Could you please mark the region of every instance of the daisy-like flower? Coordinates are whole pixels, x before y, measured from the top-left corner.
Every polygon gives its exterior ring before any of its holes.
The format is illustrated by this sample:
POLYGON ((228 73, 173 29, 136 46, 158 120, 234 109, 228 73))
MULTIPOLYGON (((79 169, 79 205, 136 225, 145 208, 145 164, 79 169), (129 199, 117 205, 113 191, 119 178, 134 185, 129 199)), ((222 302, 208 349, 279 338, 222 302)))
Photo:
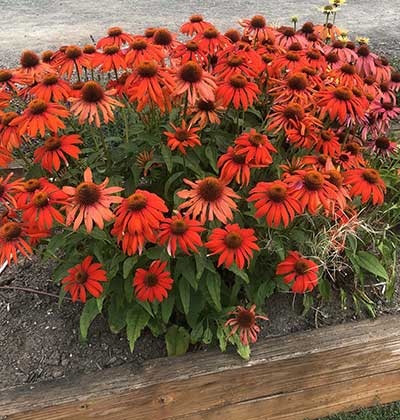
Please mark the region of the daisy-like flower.
POLYGON ((224 55, 219 59, 217 64, 215 67, 214 72, 219 79, 229 79, 232 75, 237 74, 241 74, 249 78, 257 76, 257 72, 262 70, 256 67, 256 63, 252 63, 245 55, 238 52, 233 53, 224 55))
POLYGON ((4 90, 8 89, 18 93, 19 90, 18 85, 29 85, 33 83, 33 78, 29 75, 16 72, 18 71, 12 70, 2 69, 0 72, 0 89, 4 89, 4 90))
POLYGON ((332 201, 335 202, 337 195, 337 187, 332 184, 328 181, 329 176, 321 173, 313 169, 301 170, 297 171, 297 174, 289 176, 285 180, 293 191, 293 197, 299 200, 303 208, 307 208, 311 215, 315 215, 321 205, 327 210, 332 209, 332 201))
POLYGON ((340 153, 341 145, 340 147, 339 139, 331 129, 324 130, 320 130, 319 134, 318 139, 314 146, 315 151, 332 157, 340 153))
POLYGON ((103 49, 107 46, 114 45, 121 47, 125 44, 129 44, 133 40, 133 36, 123 31, 123 29, 119 27, 112 27, 107 30, 107 36, 100 39, 96 44, 96 48, 105 50, 103 49))
POLYGON ((340 67, 329 72, 327 76, 341 86, 345 86, 351 89, 353 87, 363 87, 363 81, 359 75, 357 74, 355 66, 351 64, 346 63, 340 67))
POLYGON ((217 168, 221 168, 221 172, 220 177, 229 184, 233 178, 240 185, 248 185, 250 181, 250 168, 255 166, 254 165, 246 162, 246 155, 238 153, 236 149, 229 145, 227 152, 219 157, 217 164, 217 168))
POLYGON ((202 241, 200 235, 205 229, 201 226, 200 222, 192 219, 187 216, 183 216, 179 213, 170 218, 166 218, 160 223, 159 241, 161 245, 165 245, 167 242, 167 251, 170 256, 175 257, 177 246, 186 254, 189 255, 193 252, 198 253, 199 251, 197 247, 202 247, 202 241))
POLYGON ((31 247, 29 244, 29 238, 28 229, 25 223, 11 221, 7 221, 0 226, 0 264, 2 265, 6 260, 10 265, 13 260, 17 264, 17 251, 21 252, 22 256, 27 256, 33 252, 31 247))
POLYGON ((213 124, 219 125, 221 121, 218 115, 218 112, 222 112, 225 108, 220 104, 220 101, 209 101, 199 100, 194 107, 190 108, 190 112, 195 114, 191 118, 190 123, 192 126, 198 124, 200 129, 203 129, 208 123, 213 124))
POLYGON ((207 28, 212 26, 211 23, 205 21, 203 17, 203 16, 196 14, 191 16, 190 15, 189 21, 184 23, 180 28, 180 32, 191 37, 195 34, 199 33, 204 32, 207 28))
POLYGON ((75 188, 70 186, 64 186, 63 191, 69 196, 68 203, 65 208, 66 210, 66 224, 69 225, 73 224, 73 229, 77 230, 84 221, 87 232, 92 232, 94 222, 100 229, 104 229, 104 221, 110 221, 115 217, 110 208, 111 204, 122 202, 122 197, 114 196, 111 194, 118 193, 124 189, 120 187, 107 187, 109 180, 107 177, 101 184, 94 184, 91 169, 87 168, 84 173, 84 181, 75 188))
POLYGON ((293 128, 286 130, 287 140, 288 142, 298 148, 311 149, 318 141, 318 135, 316 130, 313 126, 309 126, 303 127, 299 124, 295 124, 293 128))
POLYGON ((294 72, 299 70, 308 64, 305 58, 304 54, 297 51, 291 51, 289 50, 286 54, 278 55, 272 61, 271 65, 275 72, 279 75, 285 72, 285 70, 294 72))
POLYGON ((18 208, 23 208, 26 204, 30 202, 35 192, 39 190, 44 189, 49 182, 48 180, 43 177, 39 179, 33 178, 22 182, 18 185, 17 192, 15 195, 16 202, 18 208))
POLYGON ((315 48, 310 48, 305 52, 305 56, 304 59, 305 59, 306 65, 321 71, 323 72, 327 69, 327 64, 324 56, 320 50, 315 48))
POLYGON ((214 92, 216 88, 214 77, 204 70, 202 68, 199 64, 194 61, 188 61, 177 69, 175 76, 175 87, 173 93, 174 96, 180 96, 186 93, 189 105, 194 105, 199 100, 210 101, 214 101, 214 92))
POLYGON ((66 101, 70 97, 71 91, 70 84, 57 76, 58 75, 54 73, 50 73, 45 75, 36 85, 29 89, 29 93, 33 96, 46 102, 52 101, 57 102, 66 101))
POLYGON ((115 45, 108 45, 104 46, 102 53, 97 53, 92 59, 91 63, 93 67, 98 67, 101 72, 105 73, 111 70, 115 71, 117 75, 118 70, 124 70, 127 66, 125 60, 125 56, 121 50, 119 46, 114 44, 115 45))
POLYGON ((74 159, 78 159, 81 151, 76 145, 83 143, 79 135, 75 134, 65 135, 60 137, 56 135, 49 137, 45 140, 44 145, 36 149, 34 153, 34 162, 39 164, 50 173, 54 167, 55 172, 60 169, 61 159, 68 167, 68 162, 66 155, 70 156, 74 159))
POLYGON ((347 200, 351 201, 350 198, 347 187, 343 185, 344 178, 342 174, 336 169, 329 169, 324 172, 329 176, 328 181, 332 184, 337 187, 337 196, 336 200, 337 206, 332 206, 331 212, 327 211, 327 215, 337 212, 337 209, 345 209, 347 206, 347 200))
POLYGON ((154 260, 151 264, 148 270, 142 269, 143 268, 137 269, 133 281, 133 285, 135 289, 136 297, 141 301, 146 301, 153 302, 155 299, 161 302, 169 296, 167 291, 172 289, 173 280, 170 276, 170 272, 165 271, 168 262, 162 262, 159 260, 154 260))
POLYGON ((148 103, 150 106, 157 105, 162 112, 166 111, 167 101, 165 97, 165 91, 171 93, 174 88, 174 81, 172 77, 166 69, 160 66, 154 61, 141 61, 136 67, 133 72, 128 78, 126 82, 126 90, 129 96, 129 100, 132 102, 138 101, 137 111, 139 112, 143 110, 148 103))
POLYGON ((284 26, 278 28, 275 33, 276 33, 275 37, 277 45, 278 45, 288 50, 294 43, 300 44, 302 48, 306 47, 308 43, 306 39, 295 31, 292 27, 284 26))
POLYGON ((276 275, 282 275, 286 285, 292 283, 291 288, 294 293, 305 293, 308 291, 312 291, 318 283, 318 266, 312 261, 303 257, 296 251, 289 251, 289 254, 284 261, 278 264, 276 271, 276 275))
POLYGON ((377 126, 379 127, 380 131, 385 132, 389 129, 391 121, 397 119, 400 114, 400 107, 396 106, 394 102, 384 102, 374 101, 370 107, 370 111, 371 115, 375 118, 377 122, 377 126))
POLYGON ((42 138, 45 134, 46 129, 54 133, 57 133, 59 129, 64 129, 65 125, 60 118, 65 118, 69 116, 69 111, 62 105, 50 102, 46 102, 41 99, 33 99, 28 105, 21 116, 15 118, 8 124, 12 126, 18 126, 20 135, 27 134, 31 137, 35 137, 39 132, 42 138))
POLYGON ((61 281, 65 291, 70 293, 73 302, 79 300, 84 303, 86 301, 88 293, 96 298, 100 297, 100 296, 103 291, 103 287, 101 283, 107 281, 106 272, 103 268, 102 264, 98 263, 93 263, 93 256, 87 256, 82 262, 73 267, 68 270, 69 275, 61 281))
POLYGON ((1 91, 0 89, 0 110, 8 107, 11 99, 11 95, 9 93, 2 89, 1 91))
POLYGON ((30 224, 37 224, 38 228, 41 230, 51 229, 53 225, 54 221, 56 221, 61 224, 64 224, 64 218, 60 212, 55 207, 56 205, 67 204, 67 195, 56 186, 50 183, 46 183, 42 189, 35 191, 29 203, 23 207, 23 219, 30 224))
POLYGON ((157 241, 156 233, 160 226, 160 222, 164 220, 164 215, 168 210, 163 199, 152 193, 145 190, 137 189, 133 194, 123 200, 116 210, 116 220, 113 229, 111 233, 117 237, 118 243, 122 243, 123 252, 131 256, 138 251, 141 255, 146 241, 154 243, 157 241))
POLYGON ((290 72, 286 79, 277 81, 275 82, 275 86, 269 90, 269 94, 273 95, 275 104, 283 103, 287 103, 292 101, 300 104, 304 104, 309 103, 314 92, 314 90, 308 81, 307 77, 304 73, 300 72, 290 72))
POLYGON ((267 26, 266 20, 263 16, 259 15, 255 15, 250 19, 243 19, 238 22, 244 29, 244 35, 250 38, 260 42, 269 39, 274 41, 275 37, 272 28, 267 26))
POLYGON ((83 86, 79 92, 79 96, 76 98, 73 97, 69 99, 72 104, 71 107, 71 113, 79 117, 79 124, 83 124, 87 121, 90 125, 95 121, 96 126, 100 128, 100 117, 99 112, 100 110, 105 124, 114 120, 113 110, 115 106, 124 107, 124 105, 113 97, 116 91, 114 90, 109 90, 105 91, 99 83, 94 81, 88 81, 83 86))
POLYGON ((395 141, 391 141, 387 136, 379 136, 370 142, 370 146, 375 153, 386 156, 390 156, 392 154, 396 154, 398 146, 398 145, 395 141))
POLYGON ((321 107, 320 112, 320 118, 322 119, 328 114, 331 121, 337 119, 341 124, 345 123, 346 119, 351 118, 354 122, 357 117, 362 118, 364 117, 366 110, 363 106, 361 100, 347 87, 341 86, 336 88, 332 88, 319 92, 318 96, 319 96, 318 106, 321 107))
POLYGON ((370 51, 367 44, 361 44, 357 51, 357 59, 355 63, 356 68, 357 72, 361 77, 368 76, 376 76, 376 66, 375 62, 378 60, 378 56, 370 51))
POLYGON ((49 73, 54 72, 53 68, 49 64, 41 62, 39 56, 35 52, 28 50, 22 52, 20 60, 20 66, 17 70, 18 73, 29 77, 35 81, 41 78, 45 73, 49 73))
POLYGON ((11 151, 15 148, 19 148, 22 142, 22 138, 19 133, 18 125, 11 125, 13 120, 18 117, 18 113, 12 112, 7 112, 0 116, 0 143, 6 148, 11 151))
POLYGON ((147 38, 140 36, 135 36, 129 44, 129 48, 126 54, 125 59, 127 65, 135 67, 140 63, 144 61, 155 61, 160 63, 164 59, 165 55, 160 46, 150 43, 147 38))
POLYGON ((167 146, 173 151, 177 149, 183 154, 186 154, 186 148, 189 147, 201 146, 200 138, 197 133, 201 128, 192 127, 191 125, 187 126, 185 121, 183 119, 182 123, 182 127, 177 127, 171 122, 170 125, 174 131, 173 132, 165 131, 164 133, 167 137, 167 146))
POLYGON ((4 205, 8 210, 12 207, 16 207, 16 201, 14 196, 16 192, 20 189, 22 179, 18 179, 10 182, 10 181, 14 174, 15 173, 11 172, 4 178, 0 176, 0 203, 4 205))
POLYGON ((218 266, 225 265, 228 269, 235 262, 237 266, 241 271, 244 268, 246 261, 249 266, 254 250, 258 252, 259 248, 256 243, 257 239, 254 234, 254 230, 241 228, 238 224, 229 224, 222 228, 214 228, 209 237, 209 241, 204 245, 211 251, 211 255, 219 255, 218 266))
POLYGON ((212 55, 216 54, 218 51, 222 50, 227 46, 228 46, 230 42, 228 38, 223 35, 214 27, 211 25, 202 32, 197 34, 193 41, 197 42, 201 50, 205 53, 212 55))
POLYGON ((11 153, 8 149, 1 145, 0 146, 0 167, 2 168, 6 168, 14 159, 14 158, 11 153))
POLYGON ((236 151, 238 155, 242 154, 246 156, 246 163, 252 163, 258 167, 265 167, 271 164, 272 162, 271 152, 278 152, 272 145, 269 141, 267 136, 263 134, 259 133, 253 128, 251 128, 249 133, 242 133, 239 137, 235 139, 236 151))
POLYGON ((328 55, 332 53, 336 54, 339 58, 342 63, 351 63, 356 61, 357 59, 357 54, 352 49, 348 48, 347 49, 346 43, 340 40, 335 40, 332 44, 328 45, 325 45, 324 49, 325 55, 328 55))
POLYGON ((152 38, 152 42, 156 45, 160 46, 165 53, 170 54, 172 53, 175 48, 179 45, 179 41, 176 40, 177 34, 172 33, 168 29, 164 28, 160 28, 155 30, 153 35, 152 38))
POLYGON ((257 336, 260 331, 260 328, 257 324, 257 319, 268 320, 268 318, 260 315, 256 315, 256 305, 252 305, 249 310, 242 306, 237 306, 235 310, 227 314, 233 316, 225 323, 224 327, 232 327, 229 336, 233 335, 239 330, 239 338, 243 345, 248 346, 250 341, 254 344, 257 340, 257 336))
POLYGON ((76 71, 78 78, 81 78, 83 72, 83 68, 91 68, 91 62, 87 55, 83 53, 82 49, 78 46, 72 45, 67 47, 66 47, 64 51, 60 51, 54 59, 52 63, 52 66, 58 69, 60 76, 66 75, 67 79, 71 79, 73 72, 76 71))
POLYGON ((397 92, 400 91, 400 71, 393 71, 391 74, 391 76, 389 84, 389 88, 397 92))
POLYGON ((214 177, 208 177, 194 182, 187 179, 183 181, 193 189, 189 190, 182 190, 176 193, 179 197, 188 200, 179 206, 179 209, 186 209, 186 215, 192 215, 195 219, 200 216, 200 221, 203 225, 207 219, 211 221, 214 220, 214 216, 223 223, 233 219, 233 215, 232 210, 236 210, 237 206, 232 198, 240 198, 232 189, 227 186, 225 181, 214 177))
POLYGON ((189 61, 194 61, 203 66, 204 65, 208 64, 208 58, 206 53, 200 49, 199 44, 195 41, 191 40, 183 44, 178 45, 176 49, 172 52, 172 56, 173 62, 177 61, 182 65, 189 61))
POLYGON ((229 79, 222 82, 221 83, 217 90, 217 98, 220 97, 222 101, 223 106, 228 107, 232 102, 235 109, 239 109, 241 107, 246 111, 250 105, 251 107, 254 101, 261 92, 255 83, 251 82, 244 76, 240 74, 233 74, 229 79))
POLYGON ((351 196, 360 196, 362 204, 366 203, 367 201, 371 199, 374 205, 383 203, 384 199, 384 195, 386 191, 386 187, 384 182, 381 178, 379 173, 376 169, 370 168, 357 168, 346 171, 345 175, 344 184, 351 186, 350 192, 351 196))
POLYGON ((303 208, 299 200, 293 196, 293 192, 288 186, 288 184, 279 180, 271 182, 260 182, 251 190, 247 201, 251 202, 255 202, 255 206, 256 210, 255 217, 260 218, 265 216, 268 226, 273 227, 278 227, 282 222, 285 228, 294 218, 296 214, 303 214, 303 208))

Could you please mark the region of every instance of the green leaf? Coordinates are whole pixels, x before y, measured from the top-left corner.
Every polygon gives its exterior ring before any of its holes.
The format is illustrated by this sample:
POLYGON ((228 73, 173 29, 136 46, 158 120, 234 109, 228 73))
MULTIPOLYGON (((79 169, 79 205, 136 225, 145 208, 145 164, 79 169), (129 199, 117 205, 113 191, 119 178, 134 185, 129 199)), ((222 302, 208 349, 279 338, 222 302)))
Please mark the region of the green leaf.
POLYGON ((168 172, 172 172, 173 167, 172 154, 170 148, 165 145, 161 145, 161 153, 167 167, 168 172))
POLYGON ((174 173, 174 174, 170 176, 168 180, 166 182, 164 188, 164 196, 168 196, 168 193, 170 188, 174 181, 178 179, 183 173, 182 171, 180 172, 174 173))
POLYGON ((140 307, 136 307, 128 310, 126 318, 126 330, 131 352, 133 352, 136 340, 140 337, 141 332, 148 323, 150 318, 150 315, 140 307))
POLYGON ((104 230, 99 229, 98 227, 94 227, 94 229, 88 234, 93 238, 101 241, 108 242, 108 238, 107 235, 104 230))
POLYGON ((208 145, 205 149, 205 154, 211 166, 216 173, 218 172, 217 163, 217 152, 215 148, 210 145, 208 145))
POLYGON ((124 279, 128 278, 129 275, 131 271, 137 262, 137 256, 133 256, 126 259, 123 264, 123 277, 124 279))
POLYGON ((85 340, 87 339, 87 335, 89 327, 90 326, 92 322, 100 312, 99 311, 97 301, 96 299, 89 299, 85 304, 82 313, 80 317, 80 329, 81 337, 85 340))
POLYGON ((181 277, 178 284, 180 296, 184 311, 185 315, 189 313, 190 305, 190 286, 186 279, 181 277))
POLYGON ((222 309, 220 298, 221 288, 221 280, 218 274, 210 273, 212 272, 207 272, 206 279, 207 288, 210 294, 212 300, 218 311, 221 311, 222 309))
POLYGON ((359 251, 356 256, 356 259, 360 267, 377 276, 389 281, 389 277, 385 269, 376 256, 372 254, 365 251, 359 251))
POLYGON ((194 290, 197 290, 198 286, 196 274, 196 270, 195 265, 191 257, 178 257, 174 272, 174 278, 177 279, 181 276, 186 279, 188 283, 192 286, 194 290))
POLYGON ((163 300, 161 303, 161 313, 162 319, 164 323, 168 323, 172 313, 175 301, 175 298, 173 294, 169 293, 169 294, 168 298, 163 300))
POLYGON ((203 343, 208 344, 210 344, 212 340, 213 336, 213 334, 210 328, 208 326, 207 328, 204 332, 203 337, 203 343))
POLYGON ((225 330, 223 326, 218 326, 217 331, 217 336, 219 344, 220 350, 223 352, 225 352, 227 347, 227 336, 225 330))
POLYGON ((247 274, 244 270, 240 270, 237 266, 236 264, 232 264, 229 268, 229 271, 233 272, 234 274, 240 278, 246 283, 248 284, 250 282, 249 278, 247 274))
POLYGON ((168 356, 172 356, 181 355, 187 352, 189 346, 190 340, 190 336, 186 329, 182 327, 178 327, 177 325, 172 325, 168 330, 165 337, 168 356))
POLYGON ((192 343, 196 343, 200 341, 203 335, 204 329, 203 325, 203 321, 201 321, 192 329, 191 333, 191 337, 192 343))

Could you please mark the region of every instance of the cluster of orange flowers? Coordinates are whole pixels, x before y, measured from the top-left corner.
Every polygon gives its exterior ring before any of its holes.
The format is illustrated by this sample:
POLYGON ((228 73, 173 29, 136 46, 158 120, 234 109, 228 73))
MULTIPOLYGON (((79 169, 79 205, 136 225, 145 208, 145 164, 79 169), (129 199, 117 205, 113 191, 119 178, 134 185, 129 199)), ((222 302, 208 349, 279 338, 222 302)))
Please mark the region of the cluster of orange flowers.
MULTIPOLYGON (((396 152, 397 144, 388 137, 390 122, 400 114, 400 109, 396 104, 396 94, 400 89, 400 74, 393 69, 386 59, 373 53, 366 44, 343 40, 337 27, 330 24, 317 26, 308 21, 298 30, 288 27, 275 28, 267 25, 264 16, 241 20, 242 32, 232 28, 223 34, 201 16, 194 15, 179 29, 191 40, 181 41, 176 34, 164 28, 148 28, 143 35, 132 35, 115 26, 95 45, 61 47, 58 51, 44 51, 41 58, 32 51, 23 51, 19 68, 0 70, 0 165, 5 168, 24 144, 35 141, 34 161, 51 174, 79 158, 83 141, 79 133, 66 134, 70 119, 77 119, 79 124, 108 124, 113 121, 115 112, 129 103, 141 114, 149 110, 168 115, 175 108, 181 110, 179 120, 171 122, 164 140, 173 153, 186 154, 188 148, 202 147, 201 134, 206 127, 220 124, 229 108, 243 113, 250 108, 262 110, 264 123, 259 127, 232 137, 232 145, 219 156, 217 164, 221 174, 195 180, 183 179, 188 187, 176 193, 185 201, 171 214, 163 198, 150 191, 138 189, 128 197, 121 197, 122 187, 108 186, 108 178, 99 184, 94 183, 91 168, 86 168, 80 185, 58 188, 49 178, 12 180, 11 175, 0 179, 0 201, 3 206, 0 230, 0 263, 17 259, 17 250, 26 256, 40 239, 48 237, 56 224, 72 226, 75 231, 83 224, 89 233, 95 224, 102 230, 106 222, 114 222, 111 232, 126 255, 141 254, 148 243, 165 246, 173 258, 178 250, 190 255, 204 246, 214 255, 219 255, 218 265, 245 267, 258 247, 255 231, 233 223, 239 200, 244 198, 255 207, 254 217, 264 220, 269 227, 287 226, 296 216, 307 212, 312 215, 320 213, 333 220, 345 221, 355 214, 353 199, 360 196, 362 203, 382 204, 386 186, 377 169, 371 167, 366 157, 367 153, 388 157, 396 152), (254 173, 270 166, 282 150, 295 158, 280 167, 281 177, 256 183, 246 198, 241 195, 239 190, 250 184, 254 173), (202 237, 208 222, 216 219, 224 225, 209 232, 208 242, 202 237), (12 111, 15 97, 23 100, 26 106, 20 113, 12 111), (109 79, 105 87, 95 79, 98 72, 108 74, 109 79)), ((138 269, 134 281, 138 299, 162 301, 173 282, 164 262, 156 261, 148 270, 138 269)), ((317 265, 292 251, 276 270, 295 291, 303 293, 317 285, 317 265)), ((106 280, 106 273, 87 259, 64 280, 74 299, 86 300, 86 291, 98 297, 103 289, 98 282, 106 280)))

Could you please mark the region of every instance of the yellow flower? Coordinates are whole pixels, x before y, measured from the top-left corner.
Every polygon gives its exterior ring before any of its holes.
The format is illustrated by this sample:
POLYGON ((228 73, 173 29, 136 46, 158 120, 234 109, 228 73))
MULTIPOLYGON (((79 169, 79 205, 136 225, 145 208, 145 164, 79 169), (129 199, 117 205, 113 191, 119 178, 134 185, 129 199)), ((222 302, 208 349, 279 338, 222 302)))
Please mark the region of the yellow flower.
POLYGON ((369 42, 369 38, 365 37, 357 37, 356 40, 360 45, 363 44, 368 44, 369 42))
POLYGON ((323 13, 326 14, 330 14, 337 11, 337 8, 333 8, 335 7, 331 5, 328 5, 324 6, 318 9, 323 13))
POLYGON ((330 4, 335 5, 333 6, 337 6, 344 5, 346 2, 346 0, 329 0, 330 4))

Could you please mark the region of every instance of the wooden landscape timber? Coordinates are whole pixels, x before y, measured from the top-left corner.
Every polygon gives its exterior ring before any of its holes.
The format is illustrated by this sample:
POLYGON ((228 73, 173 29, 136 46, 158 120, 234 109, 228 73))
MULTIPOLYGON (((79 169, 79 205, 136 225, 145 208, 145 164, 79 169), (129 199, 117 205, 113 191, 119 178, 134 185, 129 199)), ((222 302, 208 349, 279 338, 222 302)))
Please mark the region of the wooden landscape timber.
POLYGON ((76 376, 63 379, 15 387, 0 391, 0 418, 10 420, 58 420, 62 419, 155 420, 167 419, 182 420, 243 420, 297 420, 312 419, 339 412, 400 400, 400 316, 386 316, 374 321, 356 322, 278 337, 266 339, 254 345, 250 362, 243 361, 234 353, 222 353, 215 351, 193 353, 178 357, 153 360, 145 363, 142 368, 126 365, 101 371, 93 374, 76 376))

